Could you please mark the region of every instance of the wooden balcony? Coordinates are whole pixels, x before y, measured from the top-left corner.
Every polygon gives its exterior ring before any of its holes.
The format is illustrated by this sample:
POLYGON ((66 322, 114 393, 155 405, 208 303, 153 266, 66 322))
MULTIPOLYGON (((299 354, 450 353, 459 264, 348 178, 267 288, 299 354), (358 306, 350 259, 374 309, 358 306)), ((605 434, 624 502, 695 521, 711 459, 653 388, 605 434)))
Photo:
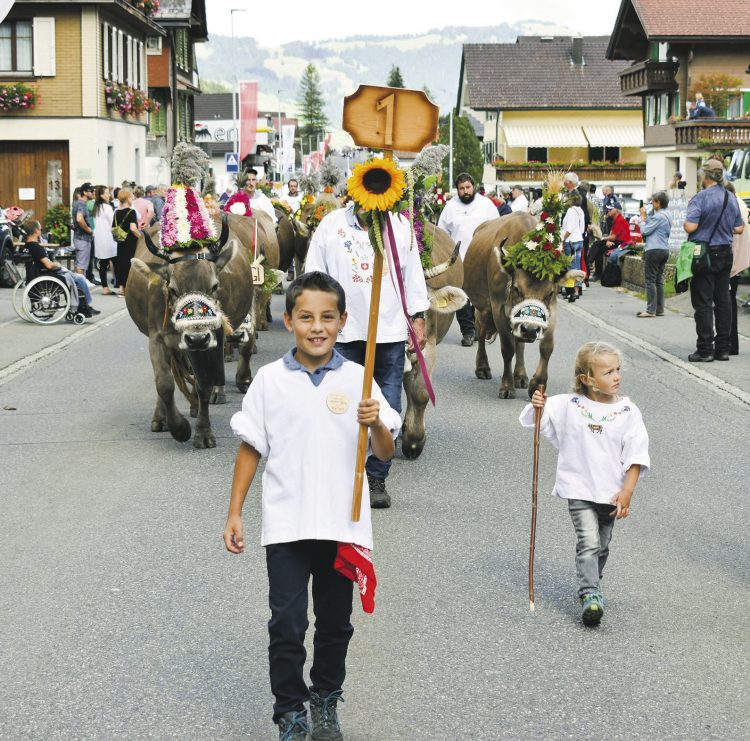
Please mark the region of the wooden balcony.
MULTIPOLYGON (((646 169, 644 164, 596 166, 574 164, 563 168, 572 170, 578 175, 579 179, 593 182, 610 181, 644 181, 646 177, 646 169)), ((550 169, 561 169, 560 165, 531 164, 527 165, 523 164, 511 165, 496 168, 496 180, 506 183, 542 183, 550 169)))
POLYGON ((703 149, 716 147, 722 149, 745 147, 750 147, 750 119, 701 119, 681 121, 674 124, 676 147, 703 149))
POLYGON ((632 65, 621 72, 620 77, 621 91, 626 95, 640 95, 650 92, 666 91, 677 91, 678 85, 676 78, 676 73, 679 66, 677 62, 663 62, 647 60, 632 65))

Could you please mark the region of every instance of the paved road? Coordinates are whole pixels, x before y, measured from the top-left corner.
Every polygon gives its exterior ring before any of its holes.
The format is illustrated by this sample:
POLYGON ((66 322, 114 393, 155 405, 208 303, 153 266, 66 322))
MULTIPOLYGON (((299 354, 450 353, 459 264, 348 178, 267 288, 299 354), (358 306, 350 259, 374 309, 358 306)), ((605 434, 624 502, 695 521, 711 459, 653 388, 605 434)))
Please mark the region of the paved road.
MULTIPOLYGON (((599 630, 579 625, 573 562, 574 535, 564 505, 548 496, 554 469, 553 451, 543 446, 537 561, 537 611, 529 614, 526 585, 532 438, 516 422, 524 400, 498 401, 497 382, 474 379, 472 350, 460 348, 455 327, 441 350, 436 378, 439 407, 429 414, 429 443, 418 462, 396 461, 391 481, 394 507, 375 514, 378 607, 373 617, 356 610, 342 718, 348 741, 407 739, 747 739, 748 653, 750 586, 748 582, 747 405, 696 380, 640 347, 626 346, 624 386, 642 408, 652 439, 653 473, 639 486, 630 520, 617 524, 605 584, 608 611, 599 630)), ((219 448, 201 452, 148 429, 155 398, 144 339, 124 317, 0 383, 0 464, 2 472, 0 563, 0 739, 273 739, 267 674, 266 579, 260 536, 256 485, 245 507, 249 549, 242 558, 227 555, 221 543, 234 452, 227 420, 241 402, 236 391, 213 414, 219 448)), ((567 391, 574 350, 585 340, 609 334, 562 307, 549 391, 567 391)), ((263 337, 256 366, 278 357, 289 345, 277 321, 263 337)), ((499 369, 499 347, 491 346, 492 363, 499 369)))

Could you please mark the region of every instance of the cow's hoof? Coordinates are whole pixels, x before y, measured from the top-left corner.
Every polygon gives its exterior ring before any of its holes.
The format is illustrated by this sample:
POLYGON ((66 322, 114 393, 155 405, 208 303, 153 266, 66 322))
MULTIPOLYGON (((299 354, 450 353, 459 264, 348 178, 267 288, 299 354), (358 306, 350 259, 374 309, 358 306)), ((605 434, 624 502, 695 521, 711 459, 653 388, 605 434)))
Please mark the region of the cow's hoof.
POLYGON ((245 379, 235 378, 236 387, 240 393, 246 393, 250 386, 252 379, 245 379))
POLYGON ((151 425, 151 432, 163 432, 169 430, 167 425, 166 420, 152 420, 151 425))
POLYGON ((174 439, 180 442, 185 442, 189 440, 191 436, 191 426, 188 420, 183 417, 173 428, 170 428, 170 433, 174 439))
POLYGON ((208 431, 200 433, 196 431, 193 442, 194 447, 199 449, 216 448, 216 440, 212 432, 208 431))
POLYGON ((491 370, 488 368, 478 368, 475 370, 475 374, 478 379, 484 380, 488 380, 492 378, 491 370))
POLYGON ((499 398, 507 399, 511 399, 516 397, 515 390, 512 388, 501 387, 499 393, 499 398))
POLYGON ((515 388, 519 389, 523 389, 528 388, 528 378, 519 376, 514 379, 515 388))
POLYGON ((212 404, 218 405, 227 403, 226 395, 224 391, 219 392, 214 390, 211 395, 209 403, 212 404))
POLYGON ((410 460, 415 460, 421 455, 426 441, 426 437, 424 437, 419 440, 408 440, 402 439, 401 443, 401 447, 404 457, 410 460))

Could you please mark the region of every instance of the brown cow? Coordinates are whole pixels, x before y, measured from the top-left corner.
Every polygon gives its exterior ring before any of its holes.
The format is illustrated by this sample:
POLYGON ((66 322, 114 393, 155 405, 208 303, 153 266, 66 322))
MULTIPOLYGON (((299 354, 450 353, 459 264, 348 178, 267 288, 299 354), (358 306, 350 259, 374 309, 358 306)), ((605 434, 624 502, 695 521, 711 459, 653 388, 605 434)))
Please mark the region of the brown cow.
MULTIPOLYGON (((515 388, 527 388, 530 397, 539 384, 546 384, 548 376, 548 363, 554 347, 554 335, 558 281, 540 280, 522 269, 508 270, 502 266, 501 246, 517 244, 538 221, 527 213, 515 213, 483 223, 477 228, 464 260, 464 289, 475 308, 478 334, 478 345, 475 374, 480 379, 491 379, 491 372, 485 346, 486 342, 499 333, 504 369, 499 394, 500 398, 515 398, 515 388), (524 361, 524 344, 534 342, 540 339, 540 360, 532 378, 528 379, 524 361), (515 357, 515 369, 511 368, 515 357)), ((580 271, 568 270, 559 280, 582 279, 585 275, 580 271)))

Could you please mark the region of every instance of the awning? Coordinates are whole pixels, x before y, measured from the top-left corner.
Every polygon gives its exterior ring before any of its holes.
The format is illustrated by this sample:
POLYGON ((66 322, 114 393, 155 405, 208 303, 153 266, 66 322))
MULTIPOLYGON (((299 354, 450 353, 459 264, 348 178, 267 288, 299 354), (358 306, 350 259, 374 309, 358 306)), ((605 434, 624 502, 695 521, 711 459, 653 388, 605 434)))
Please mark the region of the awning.
POLYGON ((643 127, 639 124, 613 125, 598 124, 594 125, 584 125, 584 132, 591 147, 634 147, 639 148, 644 146, 643 127))
POLYGON ((513 125, 504 125, 502 129, 509 147, 546 147, 550 148, 569 147, 588 147, 588 142, 584 135, 580 125, 528 125, 517 124, 513 125))

